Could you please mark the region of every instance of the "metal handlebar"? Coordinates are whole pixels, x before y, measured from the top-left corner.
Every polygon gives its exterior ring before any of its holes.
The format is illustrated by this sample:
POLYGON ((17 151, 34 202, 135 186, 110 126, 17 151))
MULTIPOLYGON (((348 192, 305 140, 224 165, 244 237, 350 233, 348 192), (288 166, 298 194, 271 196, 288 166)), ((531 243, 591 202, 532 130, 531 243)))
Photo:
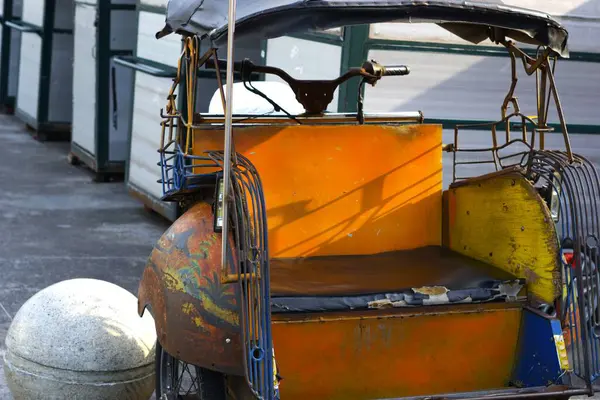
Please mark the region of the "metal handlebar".
POLYGON ((366 72, 370 74, 378 77, 389 76, 402 76, 409 75, 410 71, 409 67, 404 65, 392 66, 387 66, 381 65, 376 62, 372 60, 364 63, 362 67, 366 72))
MULTIPOLYGON (((226 60, 222 60, 220 59, 215 62, 214 58, 209 58, 204 64, 206 69, 218 69, 216 68, 218 65, 219 70, 225 70, 228 64, 226 60)), ((234 62, 233 70, 236 72, 240 72, 242 68, 243 63, 247 61, 245 59, 244 61, 238 62, 234 62)))
MULTIPOLYGON (((286 82, 295 93, 297 101, 302 104, 308 114, 322 114, 329 104, 333 100, 333 95, 338 86, 350 79, 358 76, 362 77, 364 82, 374 85, 382 76, 402 76, 407 75, 411 72, 407 66, 383 66, 374 61, 366 61, 361 68, 352 68, 341 76, 333 80, 297 80, 292 77, 282 69, 270 66, 264 66, 256 65, 247 59, 241 62, 233 62, 233 70, 241 73, 243 81, 250 81, 250 75, 254 73, 260 73, 276 75, 286 82)), ((214 69, 218 68, 223 69, 227 67, 227 61, 208 59, 205 64, 205 68, 214 69)))
POLYGON ((384 72, 383 76, 402 76, 409 75, 410 71, 409 67, 404 65, 399 65, 401 66, 385 66, 384 68, 384 72))
MULTIPOLYGON (((338 85, 355 76, 362 76, 369 79, 377 78, 375 81, 384 76, 404 76, 410 74, 410 69, 407 65, 389 66, 381 65, 374 61, 366 61, 361 68, 351 68, 348 72, 334 80, 317 82, 338 82, 338 85)), ((272 74, 278 76, 287 82, 292 81, 300 82, 279 68, 268 66, 264 66, 256 65, 247 59, 241 62, 237 61, 233 63, 233 69, 235 72, 258 73, 272 74)), ((216 65, 221 70, 226 69, 227 65, 227 60, 218 60, 216 63, 214 59, 208 59, 205 64, 205 68, 210 69, 216 69, 216 65)))

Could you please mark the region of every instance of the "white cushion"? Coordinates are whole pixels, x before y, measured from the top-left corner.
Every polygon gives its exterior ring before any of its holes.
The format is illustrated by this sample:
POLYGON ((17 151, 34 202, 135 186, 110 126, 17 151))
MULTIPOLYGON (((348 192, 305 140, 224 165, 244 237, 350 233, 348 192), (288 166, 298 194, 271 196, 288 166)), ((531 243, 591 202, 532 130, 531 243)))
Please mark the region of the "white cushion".
MULTIPOLYGON (((260 96, 247 90, 242 81, 233 84, 233 114, 256 115, 272 114, 275 115, 286 115, 281 111, 275 112, 274 107, 266 100, 260 96)), ((255 81, 252 85, 289 113, 295 115, 304 113, 304 107, 297 101, 293 92, 287 84, 276 81, 255 81)), ((222 105, 220 91, 217 89, 210 102, 208 113, 223 115, 224 111, 222 105)), ((226 94, 226 85, 224 85, 224 90, 226 94)))

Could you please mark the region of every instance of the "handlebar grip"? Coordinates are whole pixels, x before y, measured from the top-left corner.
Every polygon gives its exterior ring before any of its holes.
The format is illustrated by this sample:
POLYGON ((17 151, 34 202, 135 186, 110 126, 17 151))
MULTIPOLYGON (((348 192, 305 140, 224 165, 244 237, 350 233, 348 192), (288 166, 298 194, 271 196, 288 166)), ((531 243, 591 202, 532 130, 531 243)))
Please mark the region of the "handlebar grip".
POLYGON ((410 69, 408 66, 404 65, 399 65, 397 66, 381 66, 383 67, 383 71, 382 76, 402 76, 409 75, 410 73, 410 69))

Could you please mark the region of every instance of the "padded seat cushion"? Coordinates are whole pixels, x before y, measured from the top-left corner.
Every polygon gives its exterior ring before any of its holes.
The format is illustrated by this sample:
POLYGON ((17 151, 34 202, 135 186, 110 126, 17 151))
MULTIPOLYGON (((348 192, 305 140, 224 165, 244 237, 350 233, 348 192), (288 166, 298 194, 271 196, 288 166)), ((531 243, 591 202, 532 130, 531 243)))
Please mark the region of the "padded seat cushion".
POLYGON ((391 252, 364 256, 333 256, 296 259, 271 259, 271 291, 273 312, 305 311, 329 311, 349 309, 395 307, 441 304, 461 302, 481 302, 516 298, 524 285, 524 281, 489 265, 440 247, 432 246, 412 250, 391 252))

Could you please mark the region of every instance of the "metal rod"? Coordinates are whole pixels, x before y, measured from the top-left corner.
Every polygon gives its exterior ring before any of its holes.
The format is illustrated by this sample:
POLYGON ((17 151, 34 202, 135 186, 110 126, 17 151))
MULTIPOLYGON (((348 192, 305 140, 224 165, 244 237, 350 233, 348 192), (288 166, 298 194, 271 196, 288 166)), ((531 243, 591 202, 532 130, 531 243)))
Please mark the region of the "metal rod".
MULTIPOLYGON (((548 76, 548 64, 544 64, 541 68, 541 79, 540 86, 538 94, 539 101, 538 122, 538 126, 542 128, 547 128, 547 120, 546 99, 549 95, 547 90, 548 76)), ((540 150, 545 150, 545 133, 540 131, 540 150)))
MULTIPOLYGON (((507 94, 501 107, 501 114, 502 120, 505 120, 509 103, 513 102, 513 106, 515 105, 514 100, 514 94, 518 81, 516 67, 516 60, 515 56, 513 52, 509 52, 511 60, 511 85, 507 94)), ((506 142, 510 142, 511 138, 510 133, 510 123, 507 119, 506 128, 506 142)), ((515 107, 515 112, 519 112, 518 107, 515 107)))
POLYGON ((573 162, 573 155, 569 136, 565 118, 562 106, 558 93, 556 86, 555 80, 552 71, 548 71, 547 75, 549 82, 550 86, 550 90, 554 97, 557 111, 562 131, 565 144, 565 148, 569 162, 573 162))
POLYGON ((496 171, 498 171, 499 170, 498 165, 498 160, 497 156, 498 156, 496 148, 497 149, 498 148, 497 133, 496 125, 492 125, 491 130, 492 128, 492 140, 493 148, 496 149, 492 151, 492 154, 495 166, 496 171))
POLYGON ((226 105, 226 101, 225 94, 223 90, 223 86, 222 82, 221 73, 218 61, 219 61, 217 52, 215 49, 213 53, 215 64, 216 77, 218 85, 221 98, 222 106, 222 107, 224 111, 224 114, 227 107, 226 105))
POLYGON ((227 57, 226 80, 226 96, 225 123, 224 154, 223 177, 224 181, 223 194, 223 214, 222 237, 222 251, 221 260, 222 276, 227 273, 227 257, 228 235, 228 203, 230 183, 231 166, 232 134, 232 111, 234 51, 233 47, 234 43, 235 19, 236 13, 236 0, 229 0, 228 21, 227 57))

